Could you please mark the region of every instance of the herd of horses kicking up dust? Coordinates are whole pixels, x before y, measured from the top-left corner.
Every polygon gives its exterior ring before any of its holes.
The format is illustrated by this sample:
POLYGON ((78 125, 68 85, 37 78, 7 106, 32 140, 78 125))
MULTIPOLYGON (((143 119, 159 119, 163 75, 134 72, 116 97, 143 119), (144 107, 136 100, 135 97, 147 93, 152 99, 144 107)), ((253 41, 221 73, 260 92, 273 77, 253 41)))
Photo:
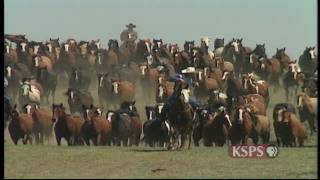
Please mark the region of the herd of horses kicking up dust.
POLYGON ((142 145, 172 149, 190 148, 192 146, 222 146, 226 144, 270 143, 270 135, 274 132, 278 146, 304 146, 305 140, 317 132, 317 58, 315 47, 306 47, 298 58, 293 60, 286 53, 285 48, 277 49, 272 57, 267 57, 265 44, 257 44, 254 49, 243 45, 243 38, 233 38, 227 43, 222 39, 218 38, 213 41, 213 47, 209 47, 209 38, 203 37, 198 45, 193 41, 185 41, 183 49, 174 43, 166 43, 161 39, 138 39, 136 32, 129 28, 121 34, 121 44, 115 39, 109 39, 106 49, 102 47, 100 40, 80 41, 69 39, 62 43, 58 38, 40 42, 28 40, 25 35, 5 35, 4 106, 4 122, 13 143, 17 145, 20 138, 24 144, 36 142, 44 145, 54 135, 58 146, 63 138, 69 146, 82 145, 123 146, 142 145), (272 103, 272 95, 280 91, 285 94, 285 101, 277 104, 272 103), (267 109, 273 109, 273 116, 268 116, 267 109), (63 92, 62 99, 57 93, 60 88, 63 92))

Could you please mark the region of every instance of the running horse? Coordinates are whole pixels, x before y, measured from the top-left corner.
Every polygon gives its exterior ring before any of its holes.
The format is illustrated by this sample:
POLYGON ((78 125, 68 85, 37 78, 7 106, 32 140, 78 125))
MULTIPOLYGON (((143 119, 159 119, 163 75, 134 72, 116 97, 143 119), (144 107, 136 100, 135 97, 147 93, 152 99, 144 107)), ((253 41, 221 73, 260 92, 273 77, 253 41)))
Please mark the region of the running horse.
POLYGON ((303 53, 299 58, 299 62, 298 63, 302 71, 302 72, 312 74, 317 68, 317 57, 315 53, 315 47, 306 47, 305 51, 303 53))
POLYGON ((240 39, 235 39, 233 38, 224 48, 222 54, 222 58, 226 61, 228 61, 232 63, 236 68, 234 69, 236 77, 240 77, 239 76, 243 71, 243 63, 245 62, 246 56, 246 51, 242 44, 242 38, 240 39))
POLYGON ((286 96, 286 100, 289 101, 289 99, 294 100, 294 95, 297 94, 298 89, 300 84, 302 84, 305 78, 305 77, 304 73, 301 72, 296 63, 296 61, 293 61, 289 63, 289 71, 284 75, 283 79, 283 83, 286 96))
POLYGON ((171 127, 170 134, 170 140, 169 144, 168 149, 180 149, 184 147, 187 138, 188 140, 188 149, 190 149, 191 143, 192 134, 195 122, 196 112, 194 111, 189 103, 190 91, 185 83, 181 82, 177 83, 175 88, 177 92, 175 94, 177 95, 173 97, 172 105, 169 109, 168 114, 168 120, 171 127), (185 88, 182 87, 185 86, 185 88))

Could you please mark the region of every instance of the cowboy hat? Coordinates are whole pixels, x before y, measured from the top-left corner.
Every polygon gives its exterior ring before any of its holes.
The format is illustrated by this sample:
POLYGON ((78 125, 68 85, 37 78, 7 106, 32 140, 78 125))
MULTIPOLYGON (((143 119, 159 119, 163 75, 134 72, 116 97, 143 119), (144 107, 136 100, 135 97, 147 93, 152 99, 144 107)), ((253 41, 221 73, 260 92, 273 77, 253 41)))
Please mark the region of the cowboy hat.
POLYGON ((128 28, 131 28, 129 27, 135 28, 137 26, 135 25, 134 25, 131 23, 125 26, 128 28))

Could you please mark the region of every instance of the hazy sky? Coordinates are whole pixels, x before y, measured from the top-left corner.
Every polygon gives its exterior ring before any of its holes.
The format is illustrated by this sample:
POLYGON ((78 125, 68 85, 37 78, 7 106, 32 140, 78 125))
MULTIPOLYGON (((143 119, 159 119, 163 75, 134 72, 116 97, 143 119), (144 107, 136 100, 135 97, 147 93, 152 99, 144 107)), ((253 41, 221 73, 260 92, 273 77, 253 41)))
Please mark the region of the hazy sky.
POLYGON ((125 25, 131 22, 137 25, 138 38, 162 38, 165 42, 177 42, 181 46, 184 40, 194 40, 198 42, 201 36, 208 36, 213 40, 218 37, 225 37, 225 44, 233 38, 242 37, 244 45, 254 48, 257 43, 266 43, 268 57, 273 55, 277 48, 285 47, 290 57, 296 58, 302 53, 306 46, 315 46, 317 38, 317 0, 312 0, 5 0, 4 4, 5 16, 4 20, 5 33, 18 34, 26 34, 28 39, 39 41, 45 41, 46 39, 60 37, 60 41, 69 38, 74 38, 78 40, 87 40, 100 38, 105 46, 106 42, 111 38, 119 39, 120 32, 125 29, 125 25))

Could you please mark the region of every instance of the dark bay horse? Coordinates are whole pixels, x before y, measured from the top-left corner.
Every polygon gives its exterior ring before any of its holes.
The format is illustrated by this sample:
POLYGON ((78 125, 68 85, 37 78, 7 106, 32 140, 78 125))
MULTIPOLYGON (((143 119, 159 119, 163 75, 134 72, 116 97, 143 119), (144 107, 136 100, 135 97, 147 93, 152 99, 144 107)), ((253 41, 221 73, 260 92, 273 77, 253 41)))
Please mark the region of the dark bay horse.
POLYGON ((183 84, 181 84, 176 86, 176 95, 174 98, 172 106, 169 108, 168 115, 168 120, 171 127, 170 138, 170 142, 168 148, 169 149, 173 148, 174 149, 178 148, 179 149, 183 148, 185 144, 187 139, 188 139, 188 149, 190 149, 191 143, 192 134, 195 122, 196 112, 194 111, 189 103, 190 91, 188 88, 182 88, 183 84))
POLYGON ((228 61, 232 63, 236 68, 234 69, 236 77, 239 77, 240 73, 244 72, 243 71, 243 63, 245 62, 246 56, 247 55, 245 49, 242 44, 242 38, 240 39, 235 39, 233 38, 224 48, 222 54, 222 58, 226 61, 228 61))
POLYGON ((315 47, 306 47, 306 48, 303 53, 299 58, 299 59, 298 63, 302 71, 302 72, 311 74, 316 70, 318 66, 318 62, 317 55, 315 53, 315 47))
POLYGON ((46 99, 47 104, 49 104, 49 96, 51 93, 52 99, 52 103, 54 103, 56 87, 57 85, 57 74, 53 72, 49 72, 47 69, 47 67, 38 67, 36 76, 38 84, 39 83, 40 83, 43 89, 44 93, 43 96, 44 94, 43 98, 47 98, 46 99))

